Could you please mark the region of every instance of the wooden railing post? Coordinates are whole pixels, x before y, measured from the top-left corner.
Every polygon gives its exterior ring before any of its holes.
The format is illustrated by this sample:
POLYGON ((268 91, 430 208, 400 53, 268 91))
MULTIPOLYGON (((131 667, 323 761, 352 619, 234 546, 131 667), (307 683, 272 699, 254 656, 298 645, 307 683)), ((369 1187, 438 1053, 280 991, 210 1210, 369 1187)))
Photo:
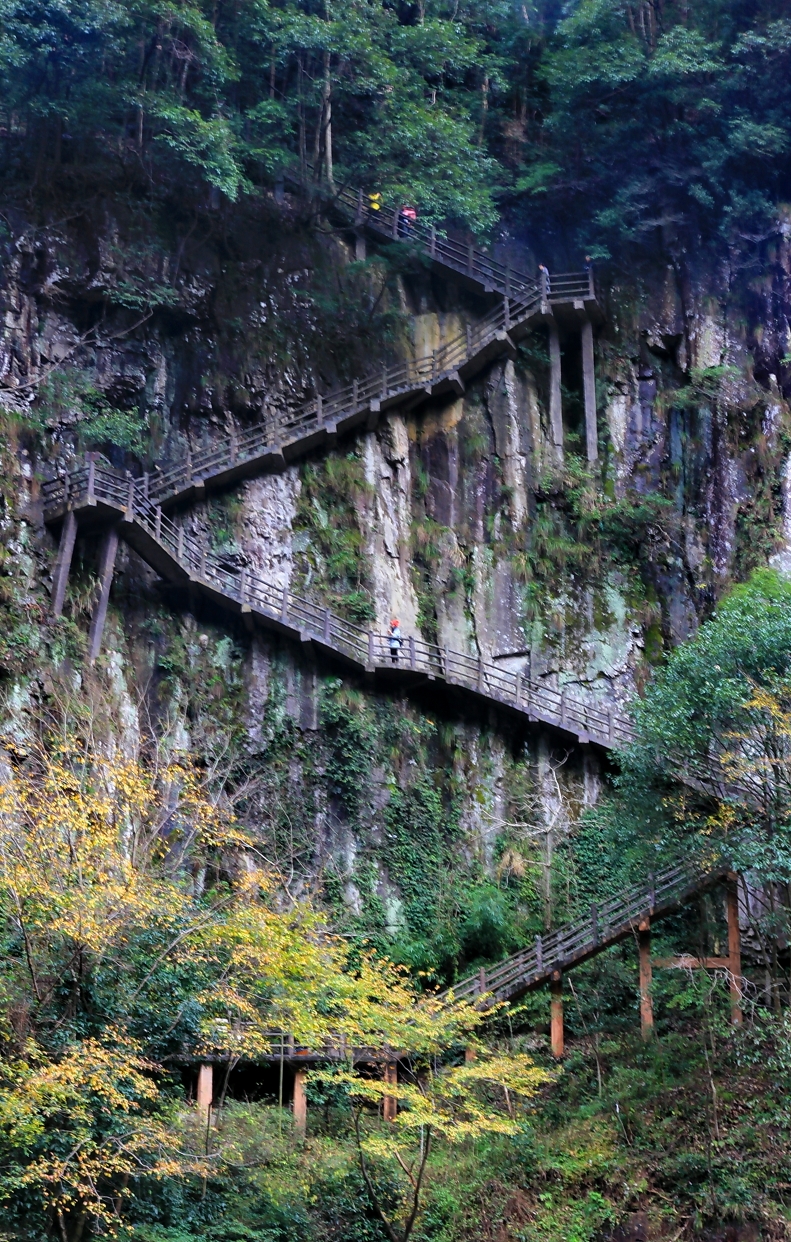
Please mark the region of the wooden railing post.
POLYGON ((543 944, 542 937, 540 934, 536 936, 536 946, 537 968, 538 972, 542 973, 544 968, 543 955, 543 944))
POLYGON ((598 913, 596 904, 591 904, 590 911, 592 930, 592 942, 595 948, 599 945, 598 913))
POLYGON ((644 1042, 650 1040, 653 1034, 654 1024, 651 989, 652 985, 651 944, 650 917, 640 922, 638 930, 640 1007, 641 1033, 644 1042))
MULTIPOLYGON (((386 1094, 383 1098, 383 1120, 390 1122, 395 1122, 397 1115, 397 1098, 386 1094)), ((397 1086, 398 1080, 398 1068, 396 1062, 388 1062, 385 1067, 384 1074, 384 1080, 389 1085, 397 1086)))
POLYGON ((368 631, 368 663, 370 667, 374 667, 374 635, 372 631, 368 631))
POLYGON ((210 1062, 199 1066, 196 1096, 197 1108, 199 1113, 205 1124, 209 1123, 213 1097, 213 1066, 210 1062))
POLYGON ((557 1059, 564 1057, 564 1027, 562 989, 562 971, 556 970, 552 975, 550 986, 551 992, 551 1047, 552 1055, 557 1059))
POLYGON ((359 385, 358 380, 356 377, 353 382, 353 409, 356 413, 359 403, 358 393, 359 391, 359 385))
POLYGON ((326 608, 324 612, 323 625, 323 639, 326 644, 330 644, 331 630, 331 613, 329 608, 326 608))
POLYGON ((282 597, 280 619, 283 624, 287 623, 288 619, 288 586, 284 584, 282 597))
POLYGON ((515 704, 518 709, 521 705, 522 677, 522 671, 521 669, 517 671, 515 679, 515 704))
POLYGON ((474 255, 474 247, 473 243, 468 243, 467 266, 467 273, 470 277, 473 275, 474 255))
POLYGON ((411 670, 416 668, 416 649, 414 636, 410 635, 408 640, 410 666, 411 670))
POLYGON ((242 606, 245 605, 247 590, 247 569, 243 566, 240 571, 239 594, 239 599, 242 606))
POLYGON ((154 529, 155 539, 159 542, 161 539, 161 533, 162 511, 161 506, 158 505, 156 508, 154 529))
POLYGON ((94 490, 95 488, 95 458, 93 452, 88 455, 87 505, 95 505, 95 500, 94 490))
POLYGON ((300 1069, 296 1069, 294 1076, 293 1103, 293 1118, 295 1131, 302 1138, 306 1137, 307 1123, 307 1107, 306 1084, 307 1071, 300 1069))
POLYGON ((436 255, 436 229, 432 224, 430 232, 430 245, 429 250, 430 256, 433 260, 436 255))

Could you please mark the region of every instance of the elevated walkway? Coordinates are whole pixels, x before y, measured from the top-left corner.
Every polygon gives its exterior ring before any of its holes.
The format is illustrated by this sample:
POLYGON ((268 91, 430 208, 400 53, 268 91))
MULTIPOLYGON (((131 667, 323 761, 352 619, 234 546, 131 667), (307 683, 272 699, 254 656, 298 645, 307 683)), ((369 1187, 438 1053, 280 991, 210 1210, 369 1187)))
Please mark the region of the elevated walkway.
MULTIPOLYGON (((232 567, 193 540, 156 503, 143 495, 140 481, 126 478, 94 456, 59 482, 54 504, 45 511, 50 523, 65 518, 62 542, 70 534, 72 548, 77 519, 83 528, 103 528, 121 535, 163 579, 198 592, 233 613, 246 615, 266 627, 360 672, 378 675, 384 682, 408 689, 430 682, 444 683, 512 711, 531 722, 541 722, 587 742, 606 748, 626 746, 633 734, 627 718, 545 686, 517 672, 504 671, 492 663, 408 635, 394 662, 387 636, 364 630, 286 589, 279 589, 248 569, 232 567)), ((56 573, 56 595, 68 570, 62 554, 56 573)), ((89 654, 94 659, 99 650, 96 643, 89 654)))

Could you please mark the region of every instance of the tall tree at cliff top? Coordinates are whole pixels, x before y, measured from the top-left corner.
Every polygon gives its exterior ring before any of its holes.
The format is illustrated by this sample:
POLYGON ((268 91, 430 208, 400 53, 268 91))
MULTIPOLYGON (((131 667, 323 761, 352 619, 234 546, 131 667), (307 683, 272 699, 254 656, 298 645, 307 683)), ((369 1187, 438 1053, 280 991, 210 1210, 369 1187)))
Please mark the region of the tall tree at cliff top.
POLYGON ((576 3, 434 0, 394 4, 339 0, 217 0, 166 6, 143 0, 120 6, 101 0, 0 0, 0 160, 7 181, 40 187, 71 181, 98 187, 132 185, 149 193, 216 188, 232 200, 272 180, 283 167, 313 164, 334 184, 354 183, 417 203, 425 217, 456 217, 480 231, 493 226, 498 204, 518 213, 539 246, 593 247, 602 256, 619 243, 723 233, 750 246, 768 232, 774 204, 788 196, 791 161, 791 23, 784 0, 580 0, 576 3))
MULTIPOLYGON (((535 23, 537 47, 525 58, 519 91, 511 99, 515 187, 534 234, 551 227, 604 257, 625 241, 677 249, 692 237, 723 238, 749 249, 772 232, 775 204, 788 196, 791 174, 791 21, 786 2, 775 0, 579 0, 552 29, 547 18, 557 7, 543 4, 544 21, 535 23)), ((511 81, 519 81, 516 57, 508 70, 511 81)))

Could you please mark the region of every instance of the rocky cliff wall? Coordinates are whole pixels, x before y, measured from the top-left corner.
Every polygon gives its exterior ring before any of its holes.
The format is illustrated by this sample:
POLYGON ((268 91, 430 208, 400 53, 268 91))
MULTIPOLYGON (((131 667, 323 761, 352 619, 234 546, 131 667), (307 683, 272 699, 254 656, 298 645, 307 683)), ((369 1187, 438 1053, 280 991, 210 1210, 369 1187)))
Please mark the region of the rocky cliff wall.
MULTIPOLYGON (((270 205, 248 218, 214 218, 144 237, 137 222, 103 213, 61 225, 12 221, 4 255, 2 365, 4 420, 2 662, 9 728, 23 739, 32 719, 78 702, 101 722, 105 737, 133 751, 150 732, 192 750, 221 783, 290 886, 320 888, 341 926, 392 942, 407 960, 443 968, 495 951, 558 912, 574 890, 576 861, 568 838, 582 806, 596 800, 606 762, 583 747, 569 751, 547 734, 426 690, 406 701, 317 663, 313 655, 235 621, 166 586, 128 549, 119 559, 104 650, 94 670, 84 666, 84 638, 95 588, 96 539, 81 536, 64 620, 48 618, 48 589, 56 545, 41 521, 37 482, 55 460, 94 445, 131 470, 169 464, 238 426, 249 425, 409 350, 433 349, 486 307, 418 262, 385 255, 354 263, 350 241, 291 206, 270 205)), ((404 629, 611 704, 624 704, 639 690, 665 647, 688 636, 730 580, 782 550, 791 522, 787 485, 788 413, 781 386, 787 338, 788 253, 771 255, 769 279, 721 272, 682 277, 676 269, 608 283, 606 324, 596 345, 601 462, 591 471, 579 455, 581 411, 579 337, 571 328, 564 337, 565 470, 557 471, 549 444, 547 340, 537 330, 511 359, 497 361, 460 396, 390 413, 377 427, 275 475, 263 475, 187 510, 178 519, 229 557, 381 631, 396 613, 404 629)))

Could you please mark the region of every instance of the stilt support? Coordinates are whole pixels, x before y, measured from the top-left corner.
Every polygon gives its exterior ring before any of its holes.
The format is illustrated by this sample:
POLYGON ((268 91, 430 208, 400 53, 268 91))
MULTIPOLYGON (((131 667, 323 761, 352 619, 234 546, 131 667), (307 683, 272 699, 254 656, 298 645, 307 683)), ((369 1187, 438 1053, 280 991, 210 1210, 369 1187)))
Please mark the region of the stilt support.
POLYGON ((561 383, 561 357, 559 335, 557 325, 554 320, 550 320, 549 326, 550 382, 550 399, 549 406, 551 433, 553 444, 558 461, 563 462, 563 433, 561 383))
MULTIPOLYGON (((395 1121, 397 1114, 397 1099, 393 1096, 385 1096, 383 1100, 383 1116, 385 1120, 391 1122, 395 1121)), ((397 1063, 391 1062, 385 1066, 384 1079, 387 1084, 397 1085, 398 1080, 397 1067, 397 1063)))
POLYGON ((741 1025, 743 1020, 741 978, 741 952, 738 910, 738 875, 731 873, 728 878, 727 895, 728 953, 729 961, 729 979, 731 999, 731 1020, 733 1025, 741 1025))
POLYGON ((294 1078, 293 1103, 293 1112, 294 1126, 297 1133, 304 1138, 307 1130, 307 1107, 306 1084, 306 1070, 297 1069, 294 1078))
POLYGON ((587 458, 589 462, 596 461, 598 454, 598 436, 595 379, 593 329, 590 320, 585 319, 581 327, 583 380, 587 458))
POLYGON ((206 1123, 208 1123, 213 1099, 213 1064, 203 1064, 199 1067, 197 1087, 197 1107, 199 1113, 206 1123))
POLYGON ((650 919, 645 919, 639 924, 638 931, 639 965, 640 1011, 641 1032, 643 1040, 647 1042, 652 1038, 654 1030, 654 1021, 652 1001, 652 976, 650 919))
POLYGON ((114 527, 108 530, 103 541, 100 557, 100 594, 94 610, 90 628, 88 644, 88 658, 91 663, 95 661, 101 648, 102 635, 106 617, 119 540, 118 530, 114 527))
POLYGON ((70 511, 66 514, 63 524, 53 578, 52 613, 54 617, 60 616, 62 612, 77 532, 77 520, 74 512, 70 511))
POLYGON ((551 990, 551 1050, 554 1057, 560 1060, 564 1055, 564 1032, 562 986, 562 974, 559 970, 552 974, 550 986, 551 990))

